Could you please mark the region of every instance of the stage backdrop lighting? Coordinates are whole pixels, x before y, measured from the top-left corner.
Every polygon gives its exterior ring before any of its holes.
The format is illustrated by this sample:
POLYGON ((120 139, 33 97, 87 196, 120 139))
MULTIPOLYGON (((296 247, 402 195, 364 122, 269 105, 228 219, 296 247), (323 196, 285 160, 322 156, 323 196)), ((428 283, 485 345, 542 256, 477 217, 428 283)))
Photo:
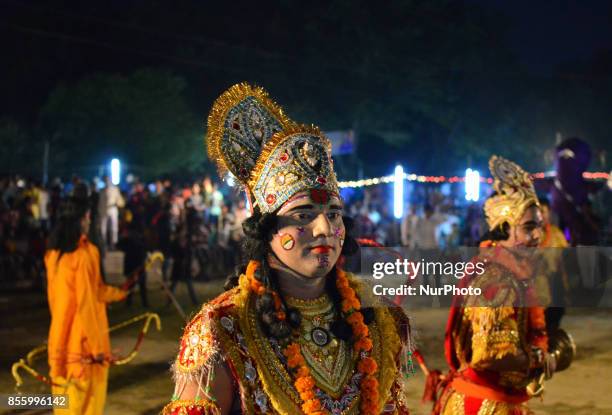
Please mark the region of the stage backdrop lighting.
POLYGON ((115 158, 113 159, 112 159, 110 164, 111 176, 111 182, 115 185, 119 185, 121 180, 121 164, 119 160, 120 159, 115 158))
POLYGON ((394 218, 398 219, 402 218, 403 214, 404 206, 404 171, 401 165, 395 166, 394 179, 394 218))
POLYGON ((465 175, 465 197, 467 201, 473 201, 475 202, 479 200, 480 186, 480 175, 478 171, 467 168, 465 175))

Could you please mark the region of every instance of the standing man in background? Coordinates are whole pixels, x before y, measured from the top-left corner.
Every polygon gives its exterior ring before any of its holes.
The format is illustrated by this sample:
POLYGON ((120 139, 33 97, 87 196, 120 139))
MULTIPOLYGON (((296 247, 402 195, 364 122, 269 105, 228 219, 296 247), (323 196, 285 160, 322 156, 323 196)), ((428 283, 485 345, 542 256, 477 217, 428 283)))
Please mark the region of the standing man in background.
POLYGON ((102 238, 107 247, 114 248, 118 240, 118 224, 119 208, 124 207, 124 201, 122 196, 118 187, 113 184, 108 176, 104 176, 105 187, 100 191, 98 208, 101 227, 102 238), (110 236, 108 233, 108 228, 110 225, 110 236))
POLYGON ((410 206, 410 213, 403 218, 401 225, 401 239, 402 245, 407 247, 414 248, 415 242, 415 234, 416 225, 419 219, 418 215, 417 215, 415 206, 410 206))

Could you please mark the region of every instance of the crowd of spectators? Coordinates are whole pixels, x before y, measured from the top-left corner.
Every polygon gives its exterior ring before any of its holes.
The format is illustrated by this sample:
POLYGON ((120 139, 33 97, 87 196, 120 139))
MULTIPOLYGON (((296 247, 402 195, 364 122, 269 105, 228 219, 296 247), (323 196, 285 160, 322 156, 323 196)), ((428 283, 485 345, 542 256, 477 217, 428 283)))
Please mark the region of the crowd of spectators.
POLYGON ((211 279, 226 275, 239 259, 239 247, 242 236, 241 224, 247 214, 245 199, 232 192, 222 193, 217 184, 208 177, 182 186, 165 179, 146 185, 136 180, 126 186, 114 186, 107 177, 90 183, 76 177, 65 183, 55 179, 49 186, 42 186, 40 182, 17 177, 0 178, 0 282, 4 285, 43 285, 44 270, 42 264, 47 236, 56 221, 60 202, 67 197, 77 198, 90 205, 92 224, 89 239, 100 248, 102 258, 108 251, 119 250, 124 252, 124 272, 127 276, 140 269, 148 252, 161 251, 165 258, 164 274, 173 289, 177 282, 194 278, 211 279))
MULTIPOLYGON (((180 283, 186 283, 192 302, 198 302, 191 281, 221 278, 229 274, 235 265, 241 262, 242 221, 249 215, 244 196, 233 188, 217 183, 208 177, 183 183, 161 180, 146 184, 135 179, 119 187, 112 184, 108 178, 88 182, 76 177, 65 183, 57 179, 45 187, 38 181, 17 177, 0 177, 0 285, 5 286, 42 286, 44 282, 43 256, 48 233, 55 222, 60 202, 67 197, 78 197, 90 204, 92 219, 90 240, 100 248, 102 258, 107 251, 120 250, 124 252, 124 275, 137 275, 143 304, 147 304, 146 281, 142 272, 142 265, 148 252, 161 251, 164 256, 163 276, 172 291, 180 283)), ((392 194, 382 186, 344 191, 345 213, 354 219, 356 237, 373 240, 387 246, 406 246, 419 249, 445 249, 460 246, 475 246, 487 229, 481 203, 466 204, 459 192, 442 192, 437 187, 425 185, 411 189, 409 203, 401 220, 394 219, 392 208, 392 194)))

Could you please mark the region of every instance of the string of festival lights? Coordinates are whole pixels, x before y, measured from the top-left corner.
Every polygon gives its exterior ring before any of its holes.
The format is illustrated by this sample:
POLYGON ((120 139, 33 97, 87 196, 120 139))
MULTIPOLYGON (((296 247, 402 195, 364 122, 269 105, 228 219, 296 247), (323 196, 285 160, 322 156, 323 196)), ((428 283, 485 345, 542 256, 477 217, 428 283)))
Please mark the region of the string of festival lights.
MULTIPOLYGON (((465 176, 433 176, 419 175, 412 173, 403 173, 403 179, 410 182, 433 183, 454 183, 465 182, 465 176)), ((394 183, 396 179, 396 174, 364 179, 348 181, 340 181, 338 184, 340 188, 358 188, 387 183, 394 183)), ((602 172, 586 172, 582 174, 584 178, 590 180, 608 180, 610 177, 610 173, 602 172)), ((555 172, 538 172, 531 175, 534 179, 540 179, 555 177, 555 172)), ((479 182, 493 184, 493 179, 489 177, 480 177, 479 182)))

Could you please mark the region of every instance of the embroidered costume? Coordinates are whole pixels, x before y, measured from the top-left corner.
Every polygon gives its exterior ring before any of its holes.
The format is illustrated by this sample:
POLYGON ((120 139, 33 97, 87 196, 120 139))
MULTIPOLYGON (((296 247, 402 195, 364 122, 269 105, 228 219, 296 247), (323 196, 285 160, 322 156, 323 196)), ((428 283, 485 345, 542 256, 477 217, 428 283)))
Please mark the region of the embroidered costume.
MULTIPOLYGON (((179 395, 185 382, 190 379, 196 379, 201 383, 204 393, 211 380, 209 376, 214 365, 221 361, 227 362, 239 391, 239 407, 235 408, 236 413, 262 413, 297 414, 302 413, 300 396, 293 386, 293 380, 280 344, 269 339, 259 326, 248 284, 247 277, 242 275, 239 286, 223 294, 205 305, 186 327, 174 368, 176 385, 175 396, 179 395)), ((333 316, 333 305, 323 297, 300 305, 305 321, 300 330, 299 342, 305 359, 311 369, 324 410, 329 413, 342 414, 359 413, 359 381, 362 376, 356 369, 357 355, 345 341, 333 339, 322 347, 323 342, 314 338, 316 332, 311 327, 324 327, 333 316)), ((398 356, 401 349, 401 340, 398 328, 407 323, 398 310, 390 311, 384 308, 377 308, 375 321, 368 326, 373 345, 372 357, 378 364, 379 403, 383 413, 407 413, 401 400, 398 356)), ((184 407, 195 406, 203 414, 215 413, 214 403, 203 394, 201 402, 186 402, 176 401, 169 404, 164 413, 180 414, 184 407)), ((358 281, 349 276, 352 286, 358 286, 358 281)), ((306 300, 288 299, 292 303, 306 300)))
MULTIPOLYGON (((278 295, 256 278, 262 264, 252 259, 235 287, 207 303, 186 327, 173 368, 176 385, 173 401, 162 412, 167 415, 190 414, 214 414, 220 411, 211 390, 216 366, 224 364, 229 368, 235 392, 232 413, 261 414, 408 414, 402 398, 402 376, 406 358, 411 346, 408 320, 401 310, 381 304, 373 309, 373 318, 366 318, 361 303, 375 304, 375 299, 366 297, 369 291, 352 275, 334 267, 335 282, 341 301, 334 301, 326 294, 311 300, 285 297, 287 307, 300 311, 301 321, 286 340, 278 340, 264 330, 255 306, 258 295, 270 294, 274 302, 275 318, 284 321, 287 317, 278 295), (351 327, 351 341, 335 337, 331 328, 340 317, 351 327), (186 385, 196 382, 200 393, 192 400, 180 400, 186 385)), ((309 191, 313 200, 325 200, 330 194, 338 195, 338 187, 331 157, 331 145, 317 127, 295 124, 268 96, 264 90, 244 83, 232 87, 216 100, 208 120, 207 146, 210 158, 217 162, 221 175, 232 174, 244 187, 253 207, 264 213, 273 213, 298 192, 309 191)), ((285 242, 289 248, 293 242, 289 239, 285 242)))
POLYGON ((540 246, 541 250, 540 254, 542 258, 536 276, 536 286, 540 305, 549 306, 553 303, 553 297, 557 300, 555 306, 559 306, 561 294, 565 295, 569 289, 569 283, 567 276, 562 268, 562 260, 563 248, 567 248, 569 245, 560 229, 556 226, 550 223, 546 223, 544 227, 544 234, 540 246))
MULTIPOLYGON (((481 246, 485 248, 473 262, 486 262, 485 271, 482 275, 464 279, 462 285, 481 289, 482 294, 454 298, 446 328, 445 352, 450 371, 445 381, 446 386, 434 409, 434 413, 451 415, 504 414, 516 415, 526 413, 525 404, 530 397, 526 388, 532 381, 533 373, 529 371, 510 370, 493 370, 493 365, 502 358, 530 353, 533 348, 545 353, 549 347, 543 308, 537 304, 531 265, 519 259, 510 250, 486 240, 481 246)), ((517 165, 500 157, 493 156, 490 161, 490 169, 494 177, 495 194, 485 202, 485 211, 489 227, 493 229, 505 222, 515 226, 529 206, 539 203, 528 175, 517 165)))

